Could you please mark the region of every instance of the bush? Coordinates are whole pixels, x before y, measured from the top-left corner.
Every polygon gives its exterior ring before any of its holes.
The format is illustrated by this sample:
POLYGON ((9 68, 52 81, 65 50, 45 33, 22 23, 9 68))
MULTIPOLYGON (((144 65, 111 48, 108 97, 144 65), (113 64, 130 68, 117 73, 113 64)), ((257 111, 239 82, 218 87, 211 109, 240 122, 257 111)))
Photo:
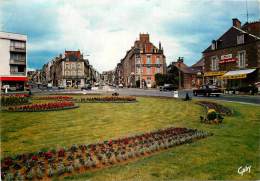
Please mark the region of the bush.
POLYGON ((4 95, 5 96, 1 96, 1 105, 4 106, 10 106, 17 105, 28 104, 29 102, 29 97, 25 95, 12 95, 8 96, 4 95))
POLYGON ((217 118, 217 114, 215 110, 213 109, 209 109, 207 115, 207 119, 211 121, 211 120, 215 120, 217 118))

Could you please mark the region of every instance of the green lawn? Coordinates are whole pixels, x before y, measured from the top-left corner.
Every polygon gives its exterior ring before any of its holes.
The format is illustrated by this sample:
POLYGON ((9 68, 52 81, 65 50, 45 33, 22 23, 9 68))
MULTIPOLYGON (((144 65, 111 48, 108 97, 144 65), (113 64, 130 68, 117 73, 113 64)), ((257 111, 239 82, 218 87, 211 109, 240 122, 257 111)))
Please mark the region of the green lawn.
POLYGON ((200 124, 199 117, 203 112, 203 108, 190 102, 179 101, 174 99, 142 98, 138 98, 138 103, 101 103, 81 104, 79 109, 54 112, 32 113, 13 113, 1 112, 1 156, 5 156, 20 153, 37 151, 44 148, 57 148, 74 144, 89 143, 135 134, 170 126, 196 128, 214 133, 214 135, 205 139, 198 141, 188 145, 184 145, 170 149, 161 153, 125 165, 115 166, 105 169, 65 178, 70 180, 73 179, 114 180, 142 180, 205 179, 260 179, 260 157, 258 154, 260 150, 260 107, 233 103, 222 103, 234 110, 234 116, 230 117, 225 117, 223 125, 214 125, 200 124), (236 174, 239 166, 252 165, 251 173, 247 173, 243 176, 236 174))

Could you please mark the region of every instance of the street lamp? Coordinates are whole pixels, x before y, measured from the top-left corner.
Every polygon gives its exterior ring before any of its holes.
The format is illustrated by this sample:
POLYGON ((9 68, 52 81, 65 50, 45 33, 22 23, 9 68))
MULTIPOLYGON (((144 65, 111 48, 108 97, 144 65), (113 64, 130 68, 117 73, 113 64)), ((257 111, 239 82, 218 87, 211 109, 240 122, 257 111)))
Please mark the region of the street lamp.
POLYGON ((178 68, 179 78, 179 89, 181 89, 181 76, 180 65, 180 61, 178 61, 178 65, 179 69, 178 68))

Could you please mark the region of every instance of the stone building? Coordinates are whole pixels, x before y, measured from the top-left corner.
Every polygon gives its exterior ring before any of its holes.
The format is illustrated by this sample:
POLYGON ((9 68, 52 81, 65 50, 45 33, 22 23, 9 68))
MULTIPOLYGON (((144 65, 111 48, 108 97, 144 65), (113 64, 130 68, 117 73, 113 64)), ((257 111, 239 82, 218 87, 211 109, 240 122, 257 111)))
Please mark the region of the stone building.
POLYGON ((205 64, 205 70, 204 74, 206 83, 215 85, 219 86, 223 88, 236 88, 248 86, 260 81, 260 75, 259 71, 260 67, 260 21, 246 23, 242 26, 240 21, 237 19, 233 19, 233 24, 222 36, 217 39, 212 41, 211 45, 203 51, 203 56, 205 64))
POLYGON ((60 55, 59 57, 55 57, 50 68, 50 79, 54 86, 75 87, 81 87, 85 85, 87 83, 91 82, 95 76, 95 73, 90 66, 88 60, 83 58, 83 53, 82 55, 80 51, 65 51, 64 55, 60 55))
POLYGON ((158 73, 166 74, 166 65, 165 58, 161 44, 159 42, 159 49, 151 43, 149 38, 149 34, 140 34, 139 39, 135 41, 134 46, 129 50, 127 52, 125 56, 118 65, 119 72, 122 73, 122 77, 115 77, 116 80, 122 79, 122 85, 129 87, 136 87, 138 82, 142 82, 140 87, 147 84, 147 87, 152 87, 155 83, 155 74, 158 73))

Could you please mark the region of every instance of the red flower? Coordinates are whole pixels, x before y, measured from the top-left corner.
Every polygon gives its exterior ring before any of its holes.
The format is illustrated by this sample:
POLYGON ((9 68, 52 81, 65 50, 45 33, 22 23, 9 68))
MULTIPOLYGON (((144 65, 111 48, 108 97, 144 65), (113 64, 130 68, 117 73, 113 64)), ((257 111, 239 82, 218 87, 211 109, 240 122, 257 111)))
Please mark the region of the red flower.
POLYGON ((36 156, 32 156, 32 160, 37 161, 38 159, 38 157, 36 156))

